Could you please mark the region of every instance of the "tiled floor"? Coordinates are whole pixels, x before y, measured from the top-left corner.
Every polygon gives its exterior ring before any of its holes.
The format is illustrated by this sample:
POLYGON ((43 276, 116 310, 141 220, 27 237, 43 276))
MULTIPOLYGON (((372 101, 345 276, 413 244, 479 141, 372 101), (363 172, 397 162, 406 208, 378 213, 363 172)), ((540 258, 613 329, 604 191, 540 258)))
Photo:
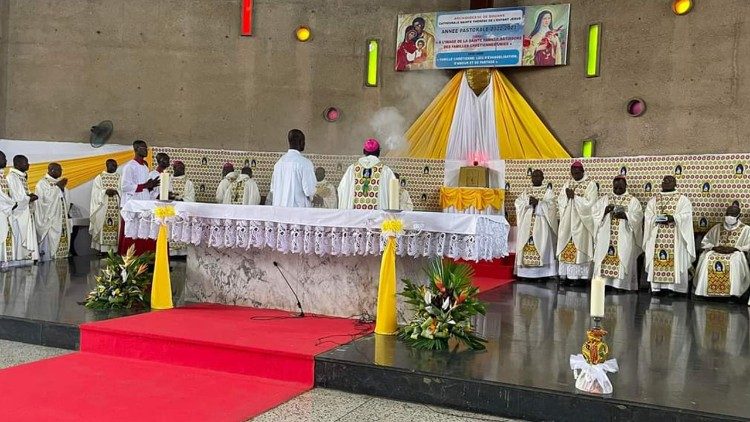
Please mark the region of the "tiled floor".
MULTIPOLYGON (((468 413, 418 404, 401 402, 325 389, 314 389, 285 403, 254 419, 259 422, 294 421, 354 421, 358 422, 371 421, 418 421, 431 422, 437 420, 448 422, 469 420, 508 421, 506 419, 468 413)), ((71 351, 8 341, 0 339, 0 368, 5 368, 69 353, 71 351)))

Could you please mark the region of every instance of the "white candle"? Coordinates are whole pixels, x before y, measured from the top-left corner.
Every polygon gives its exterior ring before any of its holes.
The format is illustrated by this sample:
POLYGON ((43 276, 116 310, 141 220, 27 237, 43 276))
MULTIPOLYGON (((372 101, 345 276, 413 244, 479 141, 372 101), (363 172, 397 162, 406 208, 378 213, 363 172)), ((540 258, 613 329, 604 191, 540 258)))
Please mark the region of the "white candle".
POLYGON ((160 197, 159 195, 160 200, 165 201, 169 200, 170 177, 170 173, 162 172, 160 176, 160 197))
POLYGON ((396 210, 400 209, 400 185, 399 180, 394 177, 388 181, 388 208, 391 210, 396 210))
POLYGON ((594 277, 591 282, 590 305, 590 313, 592 317, 604 317, 605 297, 605 282, 604 278, 600 277, 594 277))

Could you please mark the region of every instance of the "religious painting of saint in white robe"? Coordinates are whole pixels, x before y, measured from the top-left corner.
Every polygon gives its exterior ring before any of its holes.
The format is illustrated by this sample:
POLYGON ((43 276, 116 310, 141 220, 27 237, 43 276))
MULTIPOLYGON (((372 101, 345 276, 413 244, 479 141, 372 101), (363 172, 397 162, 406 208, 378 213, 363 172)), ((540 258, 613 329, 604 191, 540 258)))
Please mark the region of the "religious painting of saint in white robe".
POLYGON ((69 203, 67 189, 62 190, 55 184, 59 181, 46 174, 36 185, 35 193, 39 198, 36 204, 36 211, 35 215, 40 252, 40 261, 47 261, 62 258, 67 258, 69 255, 71 230, 71 225, 68 215, 69 203))
POLYGON ((731 296, 741 296, 750 286, 750 271, 746 255, 750 248, 750 227, 739 221, 735 227, 727 228, 724 223, 713 226, 702 240, 702 247, 704 251, 699 260, 695 275, 695 294, 702 296, 722 297, 731 296), (711 249, 718 246, 731 247, 739 250, 729 254, 721 254, 711 249))
POLYGON ((590 279, 592 270, 594 249, 593 245, 594 235, 594 225, 591 212, 593 206, 598 199, 598 188, 595 182, 585 177, 578 181, 572 179, 564 185, 558 196, 558 207, 560 219, 557 242, 557 252, 559 263, 559 277, 570 279, 590 279), (566 192, 568 188, 575 192, 574 198, 568 199, 566 192))
POLYGON ((120 199, 121 195, 120 184, 120 176, 116 173, 109 173, 105 171, 98 175, 94 180, 92 188, 90 206, 90 218, 89 231, 91 236, 92 242, 91 248, 101 252, 117 251, 118 245, 120 218, 120 199), (109 196, 105 193, 109 188, 118 191, 117 195, 109 196))
POLYGON ((643 248, 645 255, 644 265, 652 291, 669 290, 687 294, 689 281, 689 270, 695 257, 695 242, 694 238, 692 205, 689 198, 676 192, 662 192, 653 197, 647 204, 644 217, 644 244, 643 248), (657 224, 657 218, 664 215, 672 215, 675 222, 663 224, 657 224))
POLYGON ((611 194, 601 197, 592 208, 592 213, 595 229, 594 275, 604 277, 606 285, 625 290, 638 290, 638 280, 637 259, 642 252, 642 237, 643 211, 641 203, 627 192, 621 195, 611 194), (623 211, 628 219, 618 219, 613 216, 619 211, 623 211), (604 214, 608 204, 615 208, 609 213, 604 214))
POLYGON ((518 232, 516 246, 515 271, 517 276, 525 278, 537 278, 552 277, 558 275, 558 266, 556 256, 558 221, 556 198, 551 188, 544 186, 533 186, 519 195, 515 202, 515 206, 518 232), (529 203, 529 197, 537 198, 538 204, 533 208, 529 203))

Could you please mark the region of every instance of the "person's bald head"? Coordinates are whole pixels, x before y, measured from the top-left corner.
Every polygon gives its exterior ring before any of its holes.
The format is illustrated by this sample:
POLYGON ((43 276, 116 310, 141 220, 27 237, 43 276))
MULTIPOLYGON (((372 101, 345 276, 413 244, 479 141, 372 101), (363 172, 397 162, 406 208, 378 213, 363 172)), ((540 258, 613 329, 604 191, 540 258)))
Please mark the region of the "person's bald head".
POLYGON ((22 155, 16 155, 13 159, 13 164, 14 168, 20 171, 24 172, 28 171, 29 167, 28 159, 26 156, 22 155))
POLYGON ((117 171, 118 165, 117 161, 113 159, 108 159, 105 164, 107 173, 114 173, 117 171))
POLYGON ((541 186, 544 180, 544 175, 543 171, 539 169, 536 169, 532 171, 531 176, 532 185, 535 186, 541 186))
POLYGON ((625 193, 627 190, 627 182, 625 178, 626 177, 618 176, 613 179, 613 193, 617 195, 621 195, 625 193))
POLYGON ((671 175, 668 175, 663 178, 662 185, 662 191, 665 192, 671 192, 675 191, 677 185, 677 181, 675 177, 671 175))
POLYGON ((325 179, 326 173, 325 169, 322 167, 317 167, 315 170, 315 171, 316 180, 319 182, 323 181, 325 179))
POLYGON ((734 203, 727 207, 725 216, 726 215, 727 216, 739 217, 741 213, 741 211, 740 206, 736 203, 734 203))
POLYGON ((248 177, 252 178, 253 176, 253 172, 251 167, 250 166, 246 166, 241 169, 241 174, 247 175, 248 177))
POLYGON ((49 162, 47 174, 51 177, 55 179, 61 178, 62 174, 62 168, 60 164, 55 162, 51 162, 50 164, 49 162))

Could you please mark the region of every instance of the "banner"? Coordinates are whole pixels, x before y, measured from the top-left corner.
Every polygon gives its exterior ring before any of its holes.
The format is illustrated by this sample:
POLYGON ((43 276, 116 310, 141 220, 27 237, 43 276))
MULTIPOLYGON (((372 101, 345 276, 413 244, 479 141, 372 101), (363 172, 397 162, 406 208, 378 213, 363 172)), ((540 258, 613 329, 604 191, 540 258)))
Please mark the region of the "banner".
POLYGON ((428 69, 455 69, 479 67, 548 66, 567 65, 567 53, 570 4, 512 7, 453 12, 439 12, 399 15, 397 30, 396 71, 428 69))

